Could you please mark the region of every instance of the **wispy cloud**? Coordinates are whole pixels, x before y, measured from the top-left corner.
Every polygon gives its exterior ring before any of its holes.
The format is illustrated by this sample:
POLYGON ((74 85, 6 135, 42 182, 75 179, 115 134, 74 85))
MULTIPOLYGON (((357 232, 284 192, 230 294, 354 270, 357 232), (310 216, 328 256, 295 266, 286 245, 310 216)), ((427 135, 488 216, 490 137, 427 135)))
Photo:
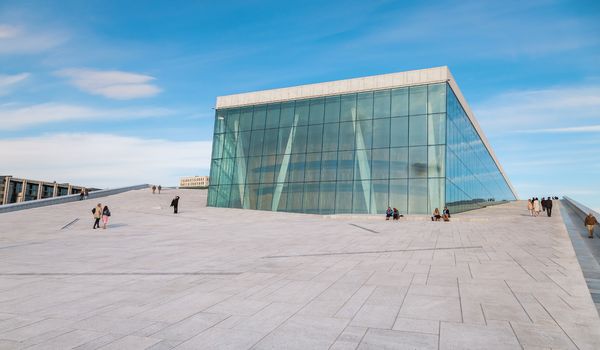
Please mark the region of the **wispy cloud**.
POLYGON ((108 134, 82 133, 83 134, 52 134, 34 137, 0 140, 0 159, 7 164, 11 164, 10 170, 13 175, 52 181, 66 181, 85 186, 111 187, 144 183, 160 183, 164 185, 176 185, 179 176, 208 174, 211 154, 211 141, 194 141, 182 142, 157 139, 146 139, 108 134))
POLYGON ((62 31, 44 29, 42 30, 27 29, 23 27, 5 24, 0 24, 0 55, 5 54, 32 54, 42 52, 56 47, 62 44, 68 40, 69 36, 66 32, 62 31))
POLYGON ((574 124, 600 120, 600 86, 592 85, 568 86, 534 90, 511 91, 494 96, 480 103, 473 105, 473 109, 485 130, 489 130, 490 134, 520 131, 543 132, 577 132, 590 132, 589 126, 571 126, 574 124))
POLYGON ((587 126, 573 127, 551 128, 534 129, 528 130, 523 130, 517 131, 523 133, 591 133, 600 132, 600 125, 589 125, 587 126))
POLYGON ((125 100, 138 98, 151 97, 161 92, 161 89, 155 85, 150 83, 156 79, 154 77, 147 75, 114 70, 106 71, 79 68, 65 69, 55 72, 59 76, 68 78, 70 83, 80 89, 91 94, 98 95, 113 99, 125 100))
POLYGON ((69 121, 68 122, 89 120, 102 118, 106 120, 125 119, 132 119, 167 116, 173 114, 174 110, 156 107, 128 108, 100 108, 78 105, 54 103, 44 103, 35 105, 23 106, 16 106, 12 104, 4 105, 0 105, 0 130, 14 130, 21 129, 35 125, 69 121))
POLYGON ((30 75, 29 73, 19 73, 21 74, 9 75, 4 75, 0 74, 0 95, 4 95, 10 92, 13 87, 21 82, 22 82, 27 79, 30 75))

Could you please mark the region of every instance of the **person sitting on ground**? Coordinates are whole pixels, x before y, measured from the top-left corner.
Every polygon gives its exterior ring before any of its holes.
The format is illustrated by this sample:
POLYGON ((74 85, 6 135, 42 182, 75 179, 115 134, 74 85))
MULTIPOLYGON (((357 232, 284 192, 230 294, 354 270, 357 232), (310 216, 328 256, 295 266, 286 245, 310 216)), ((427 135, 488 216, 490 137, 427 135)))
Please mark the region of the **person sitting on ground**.
POLYGON ((446 207, 444 207, 443 212, 443 220, 447 222, 448 220, 449 222, 449 220, 451 216, 450 217, 450 212, 448 208, 446 207))
POLYGON ((593 216, 591 212, 586 216, 584 223, 588 230, 589 236, 588 234, 588 238, 594 238, 594 225, 598 224, 598 223, 597 219, 593 216))
POLYGON ((393 220, 398 221, 401 216, 397 208, 393 208, 393 220))
POLYGON ((441 216, 438 208, 435 208, 435 209, 431 218, 432 221, 439 221, 441 218, 441 216))
POLYGON ((392 217, 393 212, 391 208, 389 206, 386 211, 386 221, 389 221, 390 217, 392 217))

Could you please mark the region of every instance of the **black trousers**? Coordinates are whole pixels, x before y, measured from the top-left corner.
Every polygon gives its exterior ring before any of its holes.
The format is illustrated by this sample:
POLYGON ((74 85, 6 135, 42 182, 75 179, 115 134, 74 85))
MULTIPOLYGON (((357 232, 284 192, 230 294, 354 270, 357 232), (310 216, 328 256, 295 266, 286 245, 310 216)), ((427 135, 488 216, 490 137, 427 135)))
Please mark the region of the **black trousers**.
POLYGON ((96 228, 100 228, 100 218, 95 218, 94 227, 93 225, 94 230, 96 228))
POLYGON ((546 210, 547 216, 550 217, 551 217, 552 208, 551 207, 547 207, 546 210))
POLYGON ((178 213, 178 206, 174 206, 174 212, 175 214, 178 213))

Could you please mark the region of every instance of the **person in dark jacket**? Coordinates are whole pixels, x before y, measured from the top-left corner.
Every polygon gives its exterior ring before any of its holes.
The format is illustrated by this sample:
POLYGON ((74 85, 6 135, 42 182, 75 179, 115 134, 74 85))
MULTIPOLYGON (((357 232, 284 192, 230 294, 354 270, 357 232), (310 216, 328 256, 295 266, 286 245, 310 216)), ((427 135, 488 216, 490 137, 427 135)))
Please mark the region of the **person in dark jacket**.
POLYGON ((545 203, 546 211, 548 217, 551 217, 553 204, 552 200, 549 196, 545 203))
POLYGON ((589 236, 588 234, 588 238, 594 238, 593 231, 594 233, 594 226, 598 223, 597 219, 593 216, 591 212, 586 217, 584 221, 584 224, 588 230, 589 236))
POLYGON ((106 229, 111 213, 108 207, 109 206, 104 206, 104 207, 102 211, 102 215, 103 229, 106 229))
POLYGON ((177 214, 178 212, 178 204, 180 197, 178 196, 176 196, 172 201, 170 206, 174 208, 174 214, 177 214))
POLYGON ((392 207, 388 207, 386 211, 386 220, 390 221, 389 220, 391 216, 392 218, 393 213, 392 209, 390 208, 392 207))

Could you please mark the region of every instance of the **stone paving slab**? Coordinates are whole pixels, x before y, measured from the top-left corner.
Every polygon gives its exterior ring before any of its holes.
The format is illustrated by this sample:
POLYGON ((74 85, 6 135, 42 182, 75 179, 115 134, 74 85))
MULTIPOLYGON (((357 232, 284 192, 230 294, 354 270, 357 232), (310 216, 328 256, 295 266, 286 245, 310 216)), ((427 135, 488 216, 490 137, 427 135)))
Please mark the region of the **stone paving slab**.
POLYGON ((359 217, 325 219, 320 216, 205 207, 206 191, 166 190, 159 196, 143 189, 102 198, 113 213, 108 230, 92 230, 91 208, 96 204, 90 200, 16 212, 0 214, 0 348, 5 349, 373 349, 600 349, 600 321, 559 210, 551 217, 530 217, 522 201, 455 215, 453 222, 363 220, 359 217), (167 205, 175 194, 182 196, 180 214, 174 216, 167 205), (60 228, 77 218, 81 219, 65 229, 60 228))

